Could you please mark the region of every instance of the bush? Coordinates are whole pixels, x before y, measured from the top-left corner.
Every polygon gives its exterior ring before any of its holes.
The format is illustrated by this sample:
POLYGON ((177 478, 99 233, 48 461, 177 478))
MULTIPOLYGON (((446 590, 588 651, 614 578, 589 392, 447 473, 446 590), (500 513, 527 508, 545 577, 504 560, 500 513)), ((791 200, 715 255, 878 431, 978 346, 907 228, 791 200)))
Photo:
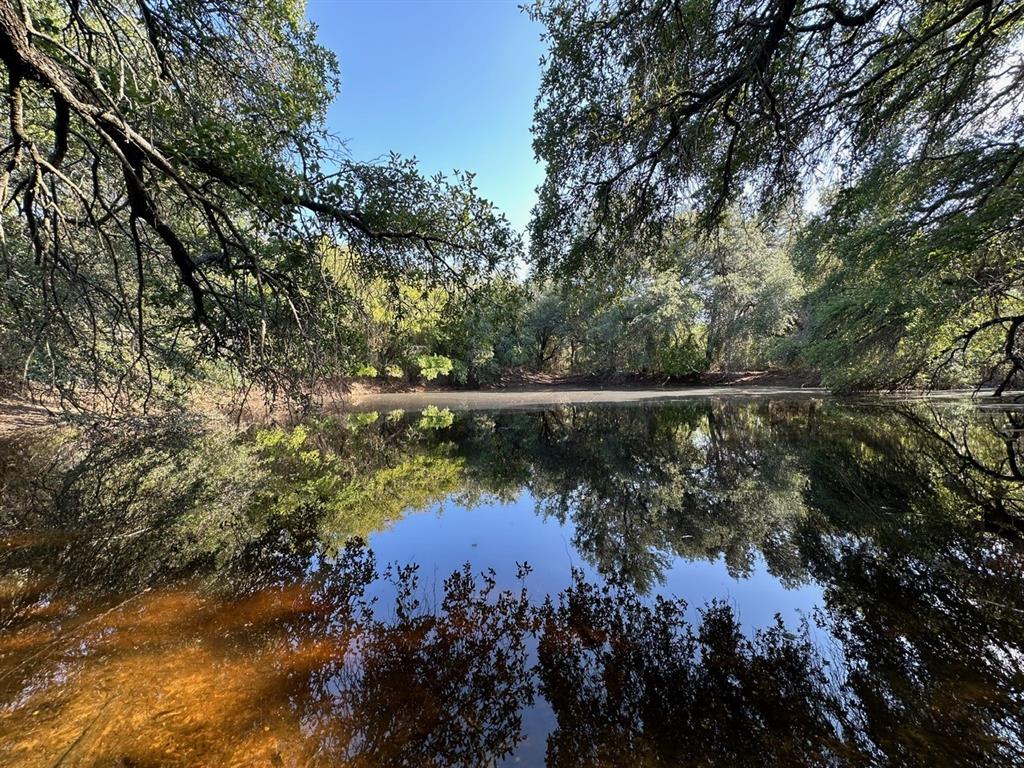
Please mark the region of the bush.
POLYGON ((431 381, 442 375, 446 375, 450 374, 453 368, 453 361, 448 357, 441 355, 421 355, 416 358, 416 363, 419 369, 419 373, 422 378, 427 381, 431 381))
POLYGON ((658 350, 658 364, 659 372, 671 377, 682 377, 702 372, 707 368, 706 355, 699 345, 691 340, 683 343, 674 342, 658 350))

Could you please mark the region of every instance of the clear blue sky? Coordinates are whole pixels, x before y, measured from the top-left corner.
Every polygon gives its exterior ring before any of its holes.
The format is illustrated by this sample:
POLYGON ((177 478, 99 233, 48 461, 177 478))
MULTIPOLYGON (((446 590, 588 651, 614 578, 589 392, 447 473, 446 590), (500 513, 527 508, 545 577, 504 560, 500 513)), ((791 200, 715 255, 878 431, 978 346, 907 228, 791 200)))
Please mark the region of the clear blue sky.
POLYGON ((530 21, 513 0, 308 0, 308 17, 319 26, 319 40, 338 55, 341 73, 341 91, 327 118, 332 132, 346 140, 353 159, 370 160, 393 152, 418 158, 425 172, 473 171, 481 194, 495 203, 521 231, 526 225, 543 172, 533 158, 530 130, 533 102, 539 83, 540 27, 530 21))

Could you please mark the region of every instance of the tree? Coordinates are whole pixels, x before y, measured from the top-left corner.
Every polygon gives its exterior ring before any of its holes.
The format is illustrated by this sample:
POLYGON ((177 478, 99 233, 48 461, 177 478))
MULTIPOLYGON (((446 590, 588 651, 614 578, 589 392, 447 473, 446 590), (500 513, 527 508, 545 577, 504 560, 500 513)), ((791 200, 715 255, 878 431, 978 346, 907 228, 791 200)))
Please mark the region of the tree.
POLYGON ((526 362, 528 344, 524 337, 524 316, 529 298, 526 288, 508 275, 497 275, 479 284, 470 286, 458 296, 453 297, 452 309, 443 325, 440 349, 453 360, 453 377, 460 383, 478 384, 496 379, 505 371, 526 362))
POLYGON ((126 0, 59 3, 5 0, 0 6, 0 77, 7 94, 9 131, 0 150, 2 226, 4 375, 43 376, 66 393, 83 379, 115 399, 134 382, 148 391, 166 368, 172 379, 193 372, 200 361, 225 361, 246 376, 268 379, 275 373, 319 374, 332 349, 332 308, 339 297, 319 258, 324 237, 356 249, 370 271, 392 275, 414 267, 435 275, 484 271, 505 257, 516 241, 502 217, 476 195, 471 176, 422 178, 413 162, 394 157, 379 165, 350 162, 321 122, 338 83, 335 57, 320 45, 297 0, 126 0))
POLYGON ((806 358, 825 373, 826 382, 836 388, 853 389, 876 385, 973 385, 992 380, 998 395, 1018 379, 1024 368, 1021 346, 1024 306, 1020 292, 1024 282, 1024 174, 1001 186, 993 178, 1008 171, 1007 154, 1024 161, 1024 149, 964 144, 953 156, 931 158, 906 167, 889 147, 881 151, 858 182, 833 194, 826 209, 812 219, 796 246, 795 260, 810 285, 806 358), (978 199, 956 199, 963 189, 973 190, 978 199))
POLYGON ((789 246, 782 235, 768 235, 738 212, 730 212, 713 237, 699 237, 692 226, 693 217, 679 217, 657 250, 642 256, 630 254, 636 271, 623 267, 589 279, 538 282, 526 311, 525 326, 532 339, 535 366, 550 370, 605 374, 627 373, 681 377, 708 370, 746 370, 770 365, 782 359, 783 340, 790 338, 799 326, 803 284, 792 263, 789 246))
MULTIPOLYGON (((820 270, 840 275, 826 290, 866 319, 861 328, 840 309, 819 316, 844 349, 842 367, 866 352, 858 340, 868 335, 867 354, 880 354, 874 374, 844 378, 862 387, 876 381, 888 366, 884 347, 914 346, 913 319, 918 311, 932 322, 947 307, 968 307, 956 330, 943 329, 950 352, 985 341, 982 352, 1000 372, 1000 392, 1024 367, 1021 346, 1022 311, 999 298, 1018 291, 1024 148, 1022 52, 1024 5, 1010 1, 852 0, 848 2, 803 3, 793 0, 713 3, 706 0, 554 0, 535 4, 531 14, 545 25, 550 47, 535 114, 535 151, 548 168, 531 228, 531 244, 541 269, 599 269, 628 255, 649 252, 662 243, 680 210, 695 211, 701 232, 713 232, 730 206, 739 203, 773 217, 821 188, 835 188, 822 214, 828 250, 820 270), (847 192, 864 198, 845 223, 867 237, 875 226, 885 231, 885 243, 867 259, 860 258, 865 238, 848 240, 839 220, 851 213, 847 192), (865 276, 893 296, 922 285, 922 296, 866 306, 857 284, 865 276), (954 284, 949 305, 938 295, 952 275, 954 284), (884 216, 867 203, 876 198, 888 208, 884 216), (1001 338, 984 331, 1002 326, 1001 338)), ((897 379, 923 367, 916 362, 900 367, 897 379)))
POLYGON ((793 266, 788 249, 778 236, 772 237, 735 212, 729 212, 712 237, 697 236, 687 220, 680 222, 668 248, 671 259, 682 278, 696 293, 706 327, 705 355, 707 367, 723 370, 742 370, 766 366, 778 359, 779 341, 798 329, 803 285, 793 266))
POLYGON ((569 367, 575 364, 575 339, 572 332, 573 314, 568 297, 555 286, 537 285, 532 290, 524 321, 526 331, 533 353, 533 363, 541 370, 557 360, 566 341, 570 347, 569 356, 569 367))

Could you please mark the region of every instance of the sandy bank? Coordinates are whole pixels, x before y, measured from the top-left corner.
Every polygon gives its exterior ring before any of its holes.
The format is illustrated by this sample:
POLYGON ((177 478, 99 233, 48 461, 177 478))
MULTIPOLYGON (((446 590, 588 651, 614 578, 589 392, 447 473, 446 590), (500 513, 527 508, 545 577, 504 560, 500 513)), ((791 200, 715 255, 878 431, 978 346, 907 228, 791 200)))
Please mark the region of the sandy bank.
POLYGON ((502 390, 374 392, 352 392, 345 400, 327 405, 327 411, 358 411, 421 410, 429 406, 460 411, 503 409, 530 409, 572 404, 617 404, 648 402, 664 402, 706 398, 833 398, 851 402, 896 402, 910 400, 949 401, 973 399, 980 408, 1023 408, 1024 404, 1015 401, 1008 395, 1001 399, 986 398, 987 392, 977 393, 973 390, 951 390, 920 392, 871 393, 842 398, 835 396, 828 389, 816 387, 712 385, 656 388, 574 388, 558 386, 502 390))

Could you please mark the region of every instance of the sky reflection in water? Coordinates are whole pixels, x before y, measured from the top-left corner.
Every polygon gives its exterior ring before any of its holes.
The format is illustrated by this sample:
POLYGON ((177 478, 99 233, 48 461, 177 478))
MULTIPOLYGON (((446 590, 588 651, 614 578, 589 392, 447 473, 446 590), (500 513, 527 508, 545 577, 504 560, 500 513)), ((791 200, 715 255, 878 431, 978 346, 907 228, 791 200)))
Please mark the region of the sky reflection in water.
MULTIPOLYGON (((418 563, 428 585, 440 583, 445 576, 468 562, 476 573, 493 567, 500 589, 517 589, 516 567, 525 557, 532 569, 527 585, 532 593, 543 595, 556 594, 572 585, 574 568, 580 570, 589 580, 599 580, 603 575, 574 548, 575 525, 570 518, 563 523, 536 514, 537 500, 526 490, 509 503, 485 503, 471 509, 449 500, 407 517, 385 530, 370 536, 369 545, 381 562, 418 563)), ((821 602, 821 588, 815 583, 787 587, 769 572, 763 558, 755 552, 750 572, 738 577, 730 573, 721 555, 709 560, 672 557, 659 582, 652 585, 647 594, 684 599, 690 606, 699 606, 716 599, 731 603, 745 626, 762 628, 770 625, 778 612, 789 622, 796 622, 821 602)))
POLYGON ((805 400, 711 401, 502 413, 365 414, 237 435, 178 421, 123 432, 10 440, 0 447, 3 501, 0 598, 0 763, 7 765, 486 765, 494 763, 569 765, 934 765, 1015 765, 1023 759, 1024 607, 1022 481, 1016 460, 1024 417, 1015 410, 979 410, 969 403, 861 404, 805 400))

